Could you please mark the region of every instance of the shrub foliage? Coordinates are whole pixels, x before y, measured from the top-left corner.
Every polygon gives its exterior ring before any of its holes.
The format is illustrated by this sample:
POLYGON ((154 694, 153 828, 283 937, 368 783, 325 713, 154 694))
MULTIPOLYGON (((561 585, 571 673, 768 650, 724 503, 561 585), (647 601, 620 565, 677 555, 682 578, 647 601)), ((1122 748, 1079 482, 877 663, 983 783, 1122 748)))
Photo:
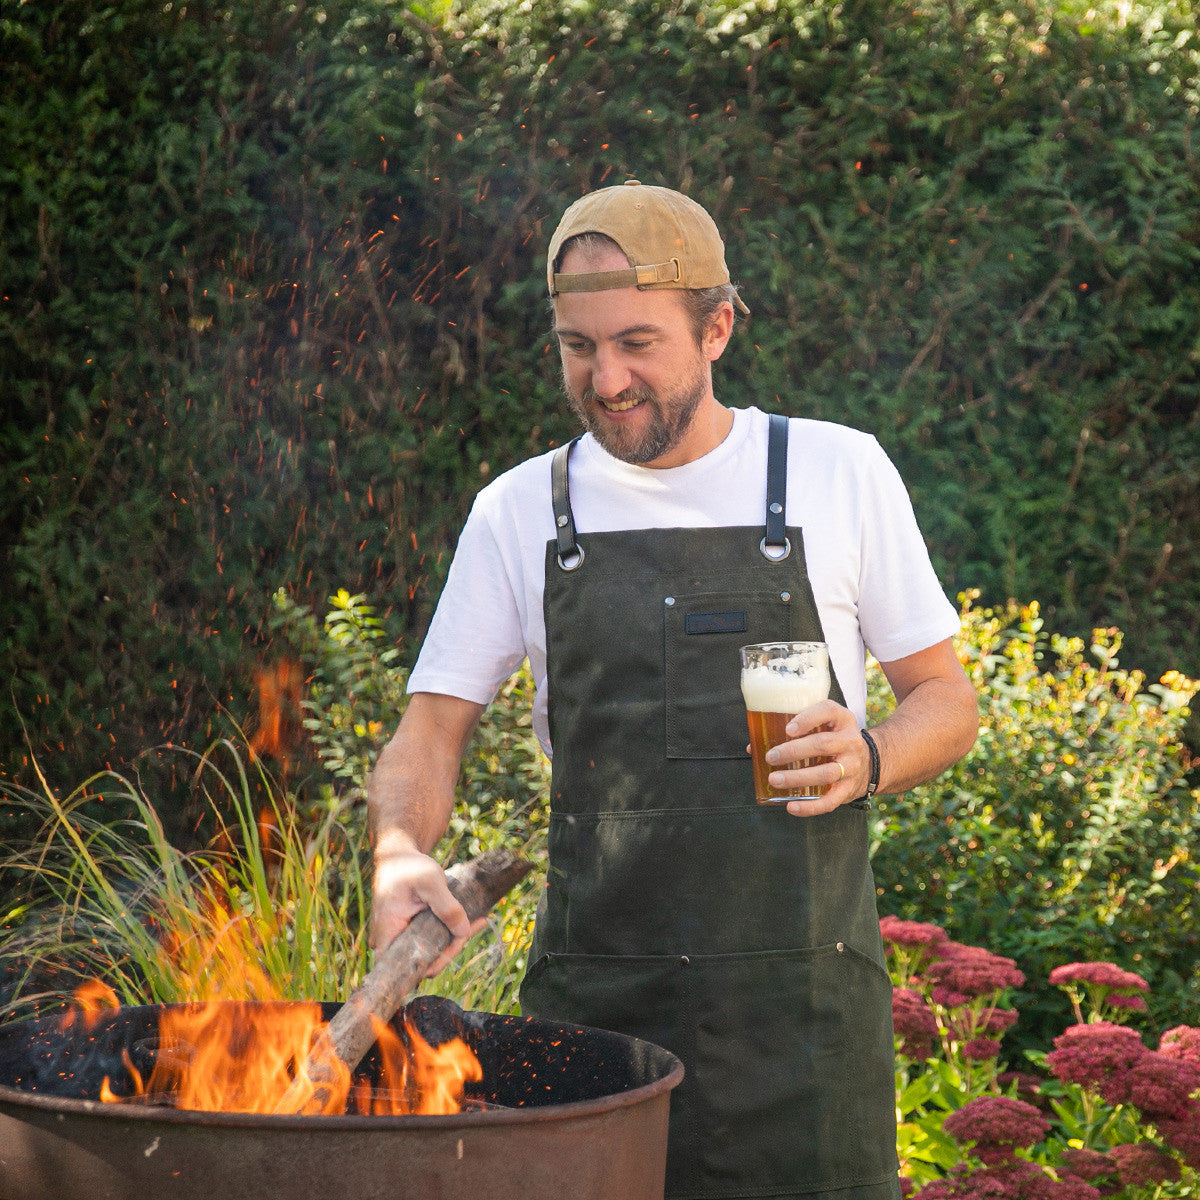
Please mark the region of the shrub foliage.
MULTIPOLYGON (((1120 631, 1095 630, 1090 644, 1046 631, 1037 605, 978 610, 967 603, 960 650, 981 697, 981 732, 973 751, 941 777, 902 796, 879 801, 873 859, 882 912, 943 926, 956 939, 983 945, 1015 960, 1043 990, 1022 997, 1021 1037, 1044 1040, 1070 1013, 1060 992, 1043 987, 1052 969, 1065 961, 1089 958, 1109 960, 1146 978, 1154 988, 1151 1019, 1157 1028, 1194 1019, 1200 1002, 1200 863, 1194 853, 1200 794, 1187 783, 1188 755, 1181 738, 1197 682, 1172 671, 1148 688, 1143 673, 1119 666, 1120 631)), ((878 719, 885 685, 876 672, 874 702, 878 719)))
POLYGON ((270 642, 267 596, 282 586, 307 606, 342 586, 373 599, 406 658, 424 627, 462 517, 482 481, 568 433, 546 329, 542 254, 557 214, 582 191, 631 176, 688 190, 716 214, 753 316, 719 371, 720 398, 870 427, 899 462, 948 588, 979 587, 989 602, 1037 594, 1062 630, 1121 624, 1139 662, 1195 670, 1199 609, 1200 177, 1195 150, 1198 50, 1194 0, 974 0, 953 4, 888 0, 638 0, 397 6, 385 0, 42 1, 0 6, 0 248, 0 533, 5 631, 0 666, 12 692, 0 709, 0 763, 22 776, 26 741, 65 782, 160 738, 202 744, 214 703, 244 707, 254 656, 270 642))

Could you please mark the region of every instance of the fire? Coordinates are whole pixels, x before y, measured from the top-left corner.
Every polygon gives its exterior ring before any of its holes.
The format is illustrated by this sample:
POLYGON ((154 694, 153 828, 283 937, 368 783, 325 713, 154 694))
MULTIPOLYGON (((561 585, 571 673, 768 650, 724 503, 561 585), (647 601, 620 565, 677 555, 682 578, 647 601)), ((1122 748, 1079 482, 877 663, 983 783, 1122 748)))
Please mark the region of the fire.
MULTIPOLYGON (((169 1094, 178 1109, 270 1114, 305 1068, 311 1046, 325 1024, 318 1004, 280 1004, 237 1001, 211 1001, 163 1010, 159 1025, 160 1048, 148 1086, 150 1094, 169 1094)), ((323 1113, 343 1113, 350 1087, 350 1073, 343 1066, 338 1078, 331 1081, 323 1113)))
MULTIPOLYGON (((331 1053, 318 1053, 328 1042, 322 1006, 315 1002, 286 1002, 261 965, 263 951, 278 931, 230 911, 218 901, 219 883, 215 871, 206 914, 183 921, 162 939, 163 952, 170 957, 194 1002, 162 1007, 159 1013, 158 1046, 152 1071, 143 1081, 127 1051, 123 1056, 127 1077, 118 1085, 106 1078, 100 1099, 113 1102, 132 1095, 166 1099, 177 1108, 212 1112, 342 1114, 349 1110, 368 1115, 455 1113, 461 1110, 466 1083, 483 1078, 478 1061, 466 1043, 457 1038, 434 1048, 406 1021, 402 1034, 382 1022, 375 1025, 380 1066, 378 1083, 352 1078, 351 1071, 331 1053)), ((62 1028, 89 1030, 120 1004, 114 991, 96 979, 76 991, 76 1005, 63 1018, 62 1028)))
MULTIPOLYGON (((143 1078, 133 1062, 128 1050, 122 1050, 122 1059, 131 1080, 135 1096, 144 1094, 143 1078)), ((110 1077, 105 1076, 102 1082, 100 1092, 100 1100, 105 1103, 121 1102, 122 1098, 112 1090, 110 1077)))
POLYGON ((250 743, 251 750, 254 754, 271 756, 286 762, 303 741, 303 713, 301 698, 304 674, 302 665, 296 660, 286 658, 255 671, 258 715, 258 728, 250 743))
MULTIPOLYGON (((468 1045, 458 1037, 433 1047, 408 1020, 400 1033, 391 1025, 373 1020, 381 1066, 377 1082, 353 1077, 346 1066, 330 1055, 309 1056, 324 1036, 327 1027, 320 1004, 302 1002, 214 1001, 165 1007, 160 1011, 156 1060, 148 1079, 144 1081, 127 1051, 121 1052, 127 1075, 125 1091, 135 1097, 168 1098, 175 1108, 195 1111, 256 1113, 297 1112, 334 1116, 350 1111, 363 1115, 452 1114, 462 1110, 466 1083, 483 1079, 479 1061, 468 1045), (298 1094, 309 1102, 291 1109, 285 1100, 298 1094), (315 1076, 307 1073, 314 1062, 322 1067, 315 1076)), ((110 989, 96 981, 77 992, 78 1006, 63 1019, 64 1032, 79 1022, 90 1029, 105 1010, 113 1011, 117 1004, 95 1003, 95 997, 117 999, 110 989)), ((106 1076, 98 1097, 106 1103, 126 1100, 106 1076)))
POLYGON ((103 1012, 107 1010, 116 1010, 119 1006, 119 1000, 114 990, 98 978, 84 982, 74 993, 75 1008, 68 1011, 63 1021, 63 1030, 71 1029, 77 1021, 85 1030, 94 1028, 103 1012))
POLYGON ((427 1042, 410 1022, 403 1027, 409 1048, 393 1027, 372 1018, 372 1024, 382 1056, 381 1090, 373 1092, 360 1084, 354 1089, 353 1102, 356 1111, 365 1115, 393 1115, 408 1113, 432 1115, 458 1113, 461 1109, 466 1083, 482 1080, 482 1070, 477 1058, 466 1043, 456 1037, 436 1048, 427 1042))

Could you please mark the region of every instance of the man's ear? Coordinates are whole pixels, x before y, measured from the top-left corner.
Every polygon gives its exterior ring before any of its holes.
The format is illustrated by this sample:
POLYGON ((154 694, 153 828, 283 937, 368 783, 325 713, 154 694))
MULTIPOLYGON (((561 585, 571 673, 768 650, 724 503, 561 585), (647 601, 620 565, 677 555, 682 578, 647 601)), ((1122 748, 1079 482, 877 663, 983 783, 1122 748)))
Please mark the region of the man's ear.
POLYGON ((714 362, 721 357, 731 337, 734 323, 734 313, 732 304, 724 302, 715 311, 702 339, 701 349, 708 360, 714 362))

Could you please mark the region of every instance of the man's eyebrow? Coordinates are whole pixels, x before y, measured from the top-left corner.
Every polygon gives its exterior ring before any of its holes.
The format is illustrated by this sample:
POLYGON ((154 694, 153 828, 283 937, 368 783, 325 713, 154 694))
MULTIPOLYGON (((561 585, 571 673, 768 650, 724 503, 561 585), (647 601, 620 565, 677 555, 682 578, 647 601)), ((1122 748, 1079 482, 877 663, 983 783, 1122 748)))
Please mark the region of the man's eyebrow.
MULTIPOLYGON (((651 324, 642 324, 625 328, 614 333, 610 340, 616 340, 632 336, 647 335, 655 335, 661 333, 661 327, 651 324)), ((554 330, 555 335, 559 337, 573 337, 591 341, 591 338, 584 334, 569 328, 556 326, 554 330)))

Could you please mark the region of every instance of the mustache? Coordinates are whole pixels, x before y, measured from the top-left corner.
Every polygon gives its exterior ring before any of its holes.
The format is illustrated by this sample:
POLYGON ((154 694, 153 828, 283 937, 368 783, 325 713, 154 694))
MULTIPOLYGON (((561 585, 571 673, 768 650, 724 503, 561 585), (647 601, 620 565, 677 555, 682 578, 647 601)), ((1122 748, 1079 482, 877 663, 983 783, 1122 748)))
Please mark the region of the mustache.
POLYGON ((626 389, 614 396, 600 397, 592 387, 588 386, 584 388, 580 398, 585 403, 616 405, 634 401, 644 402, 656 399, 656 394, 651 388, 644 386, 633 387, 626 389))

